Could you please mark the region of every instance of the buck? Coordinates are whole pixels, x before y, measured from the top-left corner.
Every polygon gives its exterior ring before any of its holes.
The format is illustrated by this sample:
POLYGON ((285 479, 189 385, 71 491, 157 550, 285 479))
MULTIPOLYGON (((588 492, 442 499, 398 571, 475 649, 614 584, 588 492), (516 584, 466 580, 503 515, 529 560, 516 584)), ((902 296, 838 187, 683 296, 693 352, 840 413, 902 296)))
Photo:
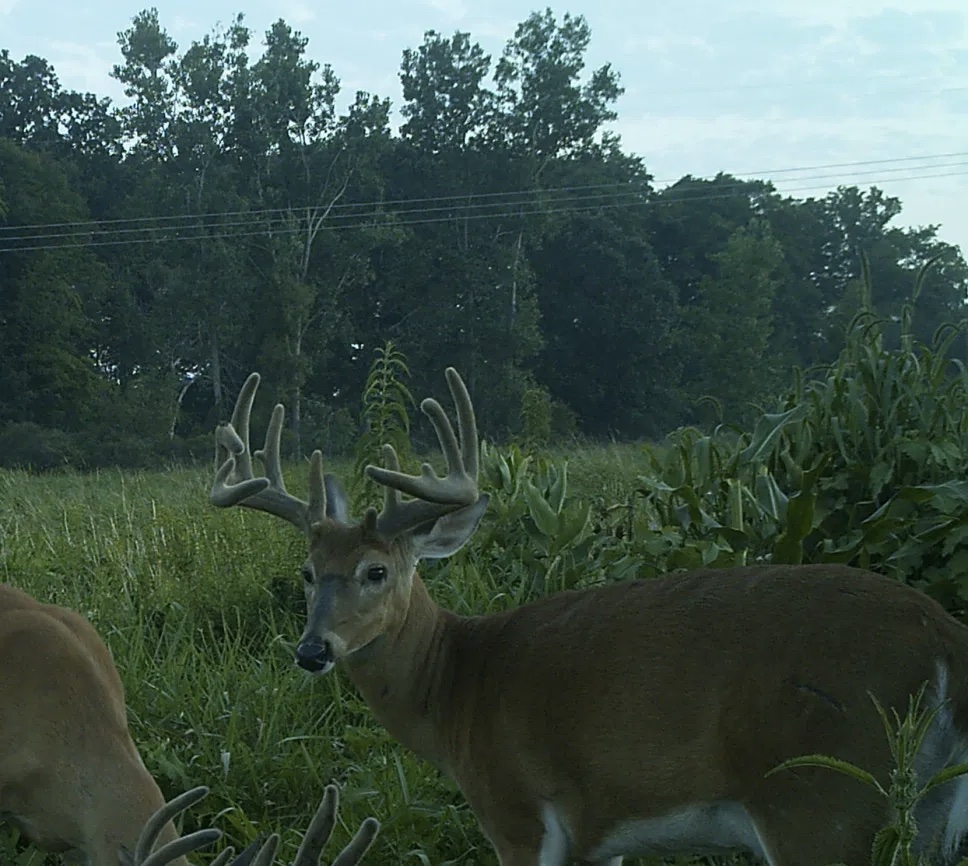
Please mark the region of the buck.
MULTIPOLYGON (((929 701, 940 709, 917 765, 923 777, 968 758, 968 631, 925 594, 882 576, 841 565, 769 566, 716 569, 556 593, 506 612, 464 618, 436 605, 415 569, 421 560, 451 556, 471 539, 489 503, 477 485, 479 450, 473 406, 459 374, 449 367, 445 374, 457 409, 459 439, 437 400, 423 400, 448 466, 443 478, 425 463, 419 476, 403 474, 393 447, 383 446, 384 466, 367 465, 364 472, 386 489, 381 512, 370 508, 356 521, 339 480, 323 471, 320 451, 310 456, 308 501, 286 492, 278 451, 285 409, 274 406, 263 449, 250 454, 248 425, 260 376, 251 374, 239 393, 231 421, 216 429, 217 470, 209 498, 216 507, 243 506, 285 518, 308 537, 308 557, 302 566, 308 616, 296 650, 296 663, 309 672, 327 673, 339 662, 379 720, 397 740, 454 778, 504 866, 560 866, 572 860, 615 866, 626 856, 745 851, 773 866, 860 865, 869 861, 874 833, 890 819, 889 805, 872 790, 831 770, 812 767, 769 773, 785 760, 816 752, 851 761, 885 780, 893 765, 885 732, 870 697, 903 713, 910 696, 929 681, 929 701), (265 477, 254 476, 252 456, 263 461, 265 477)), ((963 777, 936 789, 918 810, 919 850, 951 862, 968 827, 968 784, 963 777)))
MULTIPOLYGON (((180 838, 171 819, 207 794, 207 787, 195 788, 166 805, 161 790, 145 766, 129 733, 123 685, 109 650, 90 622, 74 610, 40 602, 14 586, 0 583, 0 822, 6 820, 40 849, 92 866, 190 866, 184 855, 219 839, 220 832, 210 828, 180 838), (156 841, 163 847, 152 855, 156 841)), ((317 852, 323 831, 331 827, 337 804, 335 789, 327 789, 309 833, 307 851, 317 852)), ((271 836, 260 850, 250 846, 231 866, 269 866, 279 838, 271 836)), ((362 855, 379 828, 374 819, 368 819, 345 853, 362 855)), ((229 849, 214 862, 224 866, 233 852, 229 849)), ((311 866, 307 853, 300 866, 311 866)))

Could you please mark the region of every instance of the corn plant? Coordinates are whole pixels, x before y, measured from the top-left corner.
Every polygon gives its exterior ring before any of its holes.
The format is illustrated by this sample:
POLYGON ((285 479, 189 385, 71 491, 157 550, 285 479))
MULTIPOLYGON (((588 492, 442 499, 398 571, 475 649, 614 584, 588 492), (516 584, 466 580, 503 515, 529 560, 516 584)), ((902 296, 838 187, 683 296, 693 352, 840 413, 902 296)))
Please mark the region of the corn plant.
POLYGON ((376 503, 380 495, 377 485, 362 471, 367 463, 382 464, 382 444, 387 443, 393 445, 404 468, 410 460, 410 414, 415 402, 404 380, 410 373, 404 354, 397 349, 393 342, 388 340, 382 347, 378 347, 365 384, 362 399, 363 408, 361 415, 362 432, 355 447, 355 460, 352 475, 353 494, 360 507, 376 503))

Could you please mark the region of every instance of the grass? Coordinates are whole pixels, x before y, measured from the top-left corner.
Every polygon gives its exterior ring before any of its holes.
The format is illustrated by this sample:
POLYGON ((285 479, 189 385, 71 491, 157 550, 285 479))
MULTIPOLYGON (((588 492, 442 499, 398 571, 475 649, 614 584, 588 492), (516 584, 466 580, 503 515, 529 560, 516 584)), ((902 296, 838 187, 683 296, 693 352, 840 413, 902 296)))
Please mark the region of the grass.
MULTIPOLYGON (((0 581, 12 583, 42 599, 77 609, 90 618, 112 650, 126 688, 132 734, 147 765, 168 797, 201 783, 213 791, 189 816, 183 830, 217 825, 237 849, 264 832, 282 833, 278 862, 290 862, 326 783, 335 781, 342 786, 341 820, 330 846, 338 852, 365 816, 376 815, 384 826, 366 861, 373 864, 415 861, 434 866, 495 862, 495 857, 456 788, 388 737, 341 673, 313 679, 292 665, 292 644, 302 629, 304 613, 298 570, 305 553, 304 540, 284 522, 242 509, 217 510, 207 503, 210 470, 177 468, 162 472, 61 473, 42 476, 0 470, 0 581)), ((568 448, 572 491, 614 500, 627 496, 636 473, 646 470, 646 456, 640 447, 568 448)), ((432 590, 440 602, 462 612, 482 612, 509 604, 500 572, 466 579, 445 570, 429 571, 432 590)), ((56 863, 14 848, 14 833, 0 832, 0 862, 56 863)), ((289 466, 286 475, 293 492, 305 491, 305 469, 289 466)), ((326 467, 347 474, 349 462, 326 467)))

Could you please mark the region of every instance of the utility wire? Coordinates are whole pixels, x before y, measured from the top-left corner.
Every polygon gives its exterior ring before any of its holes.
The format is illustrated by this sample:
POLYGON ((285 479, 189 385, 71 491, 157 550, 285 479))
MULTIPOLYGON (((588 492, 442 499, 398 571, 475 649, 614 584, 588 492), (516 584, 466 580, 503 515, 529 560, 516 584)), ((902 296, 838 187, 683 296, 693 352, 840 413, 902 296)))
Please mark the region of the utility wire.
MULTIPOLYGON (((327 215, 326 224, 342 220, 358 220, 390 215, 396 218, 415 217, 445 212, 464 217, 469 209, 479 210, 501 208, 506 213, 513 213, 513 206, 592 201, 598 199, 605 201, 617 197, 646 195, 649 191, 632 184, 625 183, 606 186, 614 191, 562 196, 551 195, 557 192, 584 189, 599 189, 603 186, 549 188, 532 190, 529 197, 517 201, 503 200, 464 204, 460 203, 430 207, 387 210, 372 203, 346 205, 343 211, 327 215)), ((286 224, 293 215, 299 216, 308 209, 294 208, 291 212, 273 208, 272 213, 280 216, 271 216, 265 211, 244 212, 247 218, 238 220, 214 220, 186 215, 184 225, 148 225, 130 228, 91 229, 67 232, 37 233, 21 235, 0 235, 0 242, 31 241, 52 239, 93 238, 104 236, 118 236, 175 230, 189 230, 199 232, 209 229, 224 230, 230 228, 267 227, 286 224)), ((909 166, 893 168, 874 169, 852 173, 852 177, 914 170, 909 166)), ((968 160, 957 161, 916 167, 921 170, 968 167, 968 160)), ((843 178, 838 174, 820 174, 790 179, 799 182, 843 178)), ((752 181, 737 181, 716 186, 717 191, 728 189, 746 189, 752 181)), ((673 192, 681 195, 682 200, 691 200, 689 184, 676 188, 673 192)), ((696 183, 691 187, 701 194, 708 189, 708 183, 696 183)), ((238 212, 227 212, 234 217, 238 212)))
MULTIPOLYGON (((558 215, 608 209, 670 205, 692 202, 701 202, 741 197, 745 190, 726 192, 717 192, 686 197, 668 196, 646 199, 636 193, 625 193, 633 199, 621 201, 612 200, 579 206, 561 207, 538 207, 530 209, 508 208, 500 212, 460 214, 460 220, 482 220, 533 215, 558 215)), ((173 235, 117 239, 0 247, 0 254, 33 250, 77 249, 81 248, 181 241, 230 239, 277 234, 291 234, 303 231, 304 226, 282 225, 274 227, 264 226, 256 231, 238 231, 209 234, 177 234, 188 227, 172 227, 173 235)), ((399 220, 395 212, 373 214, 387 218, 387 224, 393 228, 453 221, 454 215, 399 220)), ((897 181, 943 178, 968 175, 968 170, 910 175, 891 179, 897 181)), ((357 221, 323 226, 323 230, 331 231, 372 227, 374 223, 371 218, 365 221, 357 221)), ((827 188, 814 184, 783 190, 785 194, 827 188)), ((794 178, 789 182, 798 182, 804 179, 794 178)))
MULTIPOLYGON (((275 214, 286 215, 300 210, 305 211, 319 208, 319 203, 308 203, 279 208, 214 211, 191 214, 161 215, 104 220, 40 223, 12 226, 0 226, 0 241, 19 240, 21 236, 10 237, 7 233, 16 231, 23 232, 34 230, 75 229, 80 234, 91 234, 106 231, 105 226, 143 226, 149 228, 169 223, 240 217, 247 219, 275 214), (79 231, 84 226, 98 227, 89 231, 79 231)), ((378 200, 362 203, 336 203, 329 209, 334 216, 348 210, 452 202, 456 205, 493 200, 503 205, 502 199, 517 198, 533 198, 538 195, 614 189, 619 190, 635 186, 635 182, 623 181, 610 183, 566 186, 493 192, 474 192, 437 196, 378 200)), ((732 173, 749 177, 759 177, 868 166, 885 166, 892 163, 910 163, 920 161, 967 158, 968 151, 855 161, 732 173)), ((949 167, 946 163, 920 166, 907 165, 879 169, 880 173, 920 169, 949 167)), ((651 180, 652 186, 662 186, 676 183, 678 179, 651 180)), ((833 177, 837 175, 821 175, 797 178, 795 180, 811 180, 817 177, 833 177)), ((47 235, 31 234, 32 238, 55 236, 68 236, 67 234, 47 235)), ((413 209, 430 211, 444 209, 442 204, 438 208, 413 209)), ((860 175, 874 173, 858 171, 849 174, 860 175)), ((745 180, 736 183, 745 185, 753 181, 745 180)))

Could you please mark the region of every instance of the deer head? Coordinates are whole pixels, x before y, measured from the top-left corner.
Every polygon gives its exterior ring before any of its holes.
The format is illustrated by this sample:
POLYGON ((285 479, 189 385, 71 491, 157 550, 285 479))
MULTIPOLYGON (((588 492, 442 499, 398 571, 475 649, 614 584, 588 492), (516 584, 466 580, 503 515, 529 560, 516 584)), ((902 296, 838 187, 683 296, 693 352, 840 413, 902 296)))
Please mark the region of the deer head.
POLYGON ((473 406, 465 385, 453 367, 444 371, 457 411, 459 439, 440 404, 430 397, 421 402, 421 409, 431 420, 447 463, 447 474, 440 478, 429 464, 423 464, 420 476, 402 474, 394 447, 383 445, 384 466, 366 465, 366 474, 386 488, 382 510, 367 509, 361 520, 353 520, 347 494, 335 475, 323 472, 321 451, 314 451, 309 462, 309 501, 294 496, 285 489, 280 460, 280 439, 285 407, 275 405, 262 449, 253 453, 265 465, 264 477, 254 477, 249 441, 250 415, 260 377, 253 372, 241 388, 230 423, 216 428, 217 470, 209 500, 218 507, 241 506, 267 512, 290 522, 307 536, 310 552, 302 567, 307 607, 307 622, 297 648, 296 663, 309 672, 327 673, 339 660, 377 646, 381 639, 398 631, 406 618, 415 570, 419 560, 449 557, 472 537, 487 507, 490 498, 478 491, 479 447, 473 406))

